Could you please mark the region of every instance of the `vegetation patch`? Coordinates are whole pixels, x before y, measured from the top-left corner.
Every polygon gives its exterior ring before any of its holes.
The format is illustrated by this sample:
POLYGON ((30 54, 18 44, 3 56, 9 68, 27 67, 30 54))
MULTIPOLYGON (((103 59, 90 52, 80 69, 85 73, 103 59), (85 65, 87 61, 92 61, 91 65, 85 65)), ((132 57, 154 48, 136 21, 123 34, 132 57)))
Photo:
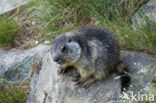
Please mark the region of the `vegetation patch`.
POLYGON ((18 25, 16 21, 14 20, 9 20, 9 18, 8 18, 4 16, 5 17, 0 17, 0 46, 12 45, 13 42, 17 34, 19 26, 18 25))
POLYGON ((67 31, 79 28, 85 26, 97 26, 106 28, 113 32, 118 38, 119 39, 122 50, 131 50, 135 51, 151 53, 155 53, 156 52, 155 41, 156 35, 155 23, 154 22, 152 27, 147 25, 142 29, 138 28, 134 28, 131 23, 131 19, 132 17, 139 8, 144 4, 150 0, 114 0, 82 0, 76 0, 78 1, 72 0, 65 0, 67 1, 61 0, 33 0, 15 17, 20 17, 26 14, 25 19, 26 21, 31 19, 33 21, 37 22, 36 27, 39 31, 35 34, 39 37, 36 39, 39 43, 43 43, 48 40, 51 41, 53 37, 67 31))
POLYGON ((45 43, 45 41, 52 41, 52 38, 64 32, 75 29, 85 26, 97 26, 106 28, 113 32, 118 37, 122 50, 131 50, 135 51, 151 53, 155 53, 156 51, 155 43, 156 41, 156 32, 155 25, 156 23, 153 23, 153 26, 144 26, 144 28, 143 29, 137 28, 132 27, 131 21, 132 17, 139 8, 143 5, 149 1, 150 0, 93 0, 65 0, 67 1, 61 0, 32 0, 29 4, 22 8, 21 8, 19 12, 15 13, 12 17, 12 19, 16 19, 20 26, 20 28, 17 34, 17 36, 14 40, 15 46, 13 46, 20 49, 24 49, 37 44, 41 43, 45 43))
POLYGON ((26 102, 28 95, 28 91, 24 89, 26 88, 24 88, 20 87, 16 85, 15 85, 13 86, 12 86, 8 88, 4 88, 0 90, 0 103, 26 103, 26 102))

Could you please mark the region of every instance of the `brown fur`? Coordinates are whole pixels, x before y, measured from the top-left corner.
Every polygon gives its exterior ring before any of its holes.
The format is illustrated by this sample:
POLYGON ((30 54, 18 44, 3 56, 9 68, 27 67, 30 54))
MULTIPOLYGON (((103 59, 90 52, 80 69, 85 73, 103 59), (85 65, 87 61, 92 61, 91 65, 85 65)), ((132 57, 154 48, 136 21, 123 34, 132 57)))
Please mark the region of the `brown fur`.
POLYGON ((110 73, 118 71, 120 73, 124 71, 125 65, 121 63, 119 63, 119 58, 120 48, 118 42, 116 38, 112 33, 105 29, 94 27, 86 27, 81 29, 68 32, 65 33, 57 37, 56 38, 53 43, 52 47, 52 51, 53 57, 55 62, 61 63, 61 67, 64 72, 64 69, 70 67, 68 66, 72 66, 76 68, 80 74, 80 77, 76 84, 80 84, 83 87, 88 87, 92 83, 97 80, 107 79, 105 78, 109 77, 110 73))

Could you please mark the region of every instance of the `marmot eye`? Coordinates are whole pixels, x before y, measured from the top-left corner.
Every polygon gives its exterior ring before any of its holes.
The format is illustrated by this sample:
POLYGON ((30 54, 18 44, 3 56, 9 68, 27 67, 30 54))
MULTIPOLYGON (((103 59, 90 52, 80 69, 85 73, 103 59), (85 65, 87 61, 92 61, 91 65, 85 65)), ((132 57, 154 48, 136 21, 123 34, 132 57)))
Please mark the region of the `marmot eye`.
POLYGON ((66 49, 66 47, 64 46, 63 47, 62 45, 61 50, 63 53, 66 49))
POLYGON ((68 37, 68 42, 71 42, 71 37, 68 37))

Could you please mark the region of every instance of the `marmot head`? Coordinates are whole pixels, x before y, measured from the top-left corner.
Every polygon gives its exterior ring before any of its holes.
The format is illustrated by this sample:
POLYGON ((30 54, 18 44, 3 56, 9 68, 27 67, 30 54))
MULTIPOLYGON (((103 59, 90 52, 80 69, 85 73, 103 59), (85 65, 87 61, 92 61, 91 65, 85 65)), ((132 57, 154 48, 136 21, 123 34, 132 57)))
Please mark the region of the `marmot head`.
POLYGON ((64 34, 60 35, 53 40, 52 47, 52 56, 53 60, 59 64, 71 63, 71 64, 76 62, 80 57, 81 53, 81 48, 78 42, 79 40, 78 36, 74 35, 69 35, 64 34))

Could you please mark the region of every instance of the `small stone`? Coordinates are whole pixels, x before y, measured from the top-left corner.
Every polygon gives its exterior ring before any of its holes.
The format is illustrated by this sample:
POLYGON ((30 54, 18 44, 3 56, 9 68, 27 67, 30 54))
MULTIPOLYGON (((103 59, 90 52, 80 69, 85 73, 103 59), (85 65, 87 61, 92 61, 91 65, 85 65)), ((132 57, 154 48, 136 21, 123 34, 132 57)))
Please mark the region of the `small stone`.
POLYGON ((44 44, 50 44, 50 41, 44 41, 44 44))
POLYGON ((32 21, 32 25, 35 25, 35 21, 32 21))
POLYGON ((40 41, 35 41, 35 44, 38 44, 39 42, 40 41))

